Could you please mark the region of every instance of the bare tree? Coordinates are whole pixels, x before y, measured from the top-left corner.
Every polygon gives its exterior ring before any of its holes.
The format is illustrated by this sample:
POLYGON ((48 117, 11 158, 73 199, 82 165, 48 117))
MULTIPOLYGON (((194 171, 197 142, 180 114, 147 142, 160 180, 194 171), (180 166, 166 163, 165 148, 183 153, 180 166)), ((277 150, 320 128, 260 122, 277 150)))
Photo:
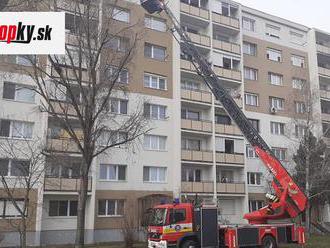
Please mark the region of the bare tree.
POLYGON ((38 203, 38 190, 42 185, 45 166, 44 163, 43 146, 39 139, 29 140, 24 138, 21 140, 14 140, 10 138, 3 138, 0 144, 0 152, 1 156, 0 163, 0 175, 2 187, 2 193, 6 200, 6 205, 11 204, 18 214, 13 218, 7 218, 6 220, 13 229, 19 233, 20 238, 19 242, 21 247, 27 247, 27 234, 30 225, 34 223, 33 217, 38 213, 36 211, 38 203), (9 168, 9 162, 11 166, 9 168))
POLYGON ((88 184, 88 178, 94 157, 108 152, 114 147, 134 142, 141 136, 149 131, 144 111, 145 104, 142 98, 132 103, 130 111, 127 111, 127 105, 121 104, 120 99, 127 99, 130 91, 127 83, 130 78, 128 72, 130 68, 134 67, 132 60, 142 34, 143 27, 139 21, 131 24, 117 21, 125 15, 120 8, 114 8, 121 1, 95 1, 87 0, 83 1, 75 0, 68 1, 64 0, 60 1, 52 0, 48 4, 54 10, 70 9, 70 14, 66 14, 66 27, 69 31, 65 47, 66 55, 53 55, 41 57, 25 56, 31 65, 30 69, 23 70, 34 80, 36 86, 35 90, 42 99, 42 110, 48 113, 49 119, 64 131, 66 137, 62 139, 66 146, 73 146, 81 154, 82 158, 79 168, 79 176, 80 184, 78 198, 78 205, 76 242, 76 247, 84 247, 85 214, 88 184), (127 114, 119 117, 118 112, 127 114))

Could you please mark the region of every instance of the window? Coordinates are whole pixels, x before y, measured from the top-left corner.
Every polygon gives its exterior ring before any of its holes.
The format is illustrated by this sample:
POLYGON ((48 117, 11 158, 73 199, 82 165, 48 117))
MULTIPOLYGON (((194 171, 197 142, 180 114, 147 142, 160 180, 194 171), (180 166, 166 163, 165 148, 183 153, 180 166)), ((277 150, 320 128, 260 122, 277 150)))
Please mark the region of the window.
POLYGON ((159 183, 166 182, 166 167, 156 167, 144 166, 143 169, 143 181, 148 182, 154 182, 159 183))
POLYGON ((200 90, 200 83, 195 82, 191 81, 183 80, 185 81, 181 81, 181 88, 187 90, 200 90))
POLYGON ((249 185, 261 185, 261 181, 262 173, 248 172, 247 175, 247 181, 249 185))
POLYGON ((217 173, 216 178, 217 178, 217 182, 226 183, 233 183, 234 181, 234 174, 232 170, 217 170, 216 173, 217 173))
POLYGON ((270 72, 268 74, 268 81, 273 85, 277 85, 279 86, 283 85, 283 75, 270 72))
POLYGON ((148 43, 145 43, 144 53, 145 57, 152 58, 157 60, 164 61, 166 56, 166 48, 164 47, 159 46, 148 43))
POLYGON ((258 158, 258 156, 255 151, 253 147, 251 145, 247 145, 246 148, 246 157, 249 158, 258 158))
POLYGON ((253 68, 245 67, 244 68, 244 79, 249 80, 253 80, 253 81, 257 80, 257 78, 258 70, 253 68))
MULTIPOLYGON (((330 122, 322 122, 322 130, 323 136, 328 137, 326 138, 330 138, 330 122)), ((302 137, 305 133, 305 131, 306 127, 302 126, 300 126, 304 128, 302 130, 304 131, 301 134, 301 136, 297 136, 296 134, 296 137, 302 137)), ((297 129, 297 124, 296 127, 297 129)), ((297 131, 296 132, 297 134, 297 131)))
POLYGON ((170 209, 169 216, 169 225, 174 224, 182 222, 186 220, 186 210, 184 209, 172 209, 174 208, 170 209))
POLYGON ((166 147, 166 141, 167 137, 166 136, 152 135, 147 134, 145 135, 144 136, 144 149, 151 150, 161 151, 165 151, 166 147))
POLYGON ((65 178, 78 178, 80 173, 79 168, 80 168, 79 163, 66 163, 61 165, 57 164, 54 160, 54 163, 51 163, 47 166, 46 171, 46 177, 65 178))
POLYGON ((26 86, 9 82, 4 82, 3 89, 3 98, 5 99, 9 99, 17 101, 27 102, 34 103, 35 101, 35 93, 32 88, 31 86, 26 86))
POLYGON ((30 139, 32 138, 33 126, 35 124, 28 122, 19 121, 3 120, 4 119, 0 120, 0 136, 4 137, 17 138, 21 138, 30 139))
POLYGON ((20 210, 19 212, 12 202, 12 200, 10 199, 0 199, 0 218, 15 218, 20 217, 22 216, 20 212, 20 211, 23 212, 24 210, 24 200, 18 199, 14 199, 15 202, 20 210))
POLYGON ((249 93, 245 93, 245 104, 247 105, 254 106, 258 106, 258 95, 249 93))
POLYGON ((100 164, 100 174, 99 178, 105 180, 118 181, 122 181, 126 180, 126 165, 114 165, 104 164, 100 164))
POLYGON ((109 48, 119 52, 126 52, 128 50, 129 44, 129 39, 124 37, 120 37, 116 36, 117 37, 112 37, 104 46, 105 48, 109 48))
POLYGON ((258 210, 262 208, 264 204, 263 201, 257 200, 249 200, 249 212, 257 211, 258 210))
POLYGON ((292 80, 292 84, 293 88, 301 90, 303 89, 305 84, 306 84, 306 80, 297 78, 293 78, 292 80))
POLYGON ((252 125, 255 129, 256 131, 260 132, 260 129, 259 120, 255 119, 248 119, 252 125))
POLYGON ((305 103, 303 102, 295 101, 295 109, 296 113, 301 114, 305 113, 306 112, 305 103))
POLYGON ((191 150, 200 151, 201 149, 201 140, 195 139, 191 139, 183 138, 181 141, 181 146, 182 150, 191 150))
POLYGON ((111 99, 110 100, 110 109, 112 113, 123 114, 127 114, 128 102, 128 100, 126 100, 113 98, 111 99))
POLYGON ((113 14, 112 18, 118 21, 120 21, 124 22, 129 23, 130 14, 128 10, 123 9, 116 7, 115 6, 113 10, 113 14))
POLYGON ((182 181, 185 182, 201 182, 201 171, 200 169, 190 168, 182 168, 182 172, 181 177, 182 175, 182 181))
POLYGON ((286 149, 284 148, 272 148, 272 152, 274 153, 275 157, 281 161, 284 161, 286 158, 286 149))
POLYGON ((26 66, 31 66, 35 64, 37 59, 35 55, 16 55, 16 64, 26 66))
POLYGON ((149 74, 145 73, 144 76, 144 87, 156 89, 165 90, 167 89, 166 81, 166 77, 161 76, 153 74, 149 74))
POLYGON ((105 74, 107 79, 108 79, 113 83, 119 83, 128 84, 129 75, 128 70, 124 68, 119 71, 117 67, 113 66, 107 66, 105 74))
POLYGON ((151 16, 145 16, 145 27, 155 30, 163 32, 167 31, 166 30, 166 21, 164 19, 158 18, 151 16))
POLYGON ((271 133, 277 135, 284 135, 284 125, 285 125, 284 123, 276 122, 270 122, 271 133))
POLYGON ((217 124, 231 125, 231 118, 229 116, 223 115, 215 115, 215 120, 217 124))
POLYGON ((306 126, 302 125, 297 125, 296 123, 295 128, 295 136, 296 138, 300 138, 304 137, 306 130, 306 126))
POLYGON ((72 200, 50 200, 49 203, 49 212, 48 212, 50 217, 61 216, 77 216, 77 211, 78 201, 72 200))
POLYGON ((149 118, 157 120, 165 120, 166 118, 166 106, 151 104, 145 104, 144 107, 144 112, 146 117, 149 118))
POLYGON ((303 68, 305 67, 305 58, 300 56, 294 55, 292 55, 291 58, 292 65, 303 68))
POLYGON ((19 176, 25 177, 29 175, 30 161, 28 160, 24 160, 6 159, 0 158, 0 174, 3 176, 12 176, 21 177, 19 176))
POLYGON ((303 41, 304 36, 303 34, 292 31, 290 31, 290 42, 294 44, 301 45, 305 44, 304 43, 304 39, 303 41))
POLYGON ((99 140, 99 145, 102 146, 108 146, 118 144, 114 147, 119 147, 126 145, 124 144, 119 145, 120 142, 121 143, 125 143, 126 140, 127 142, 128 136, 127 132, 113 131, 108 130, 104 130, 100 135, 99 140))
POLYGON ((271 37, 279 39, 280 37, 280 29, 281 31, 280 27, 269 24, 266 24, 266 35, 271 37))
POLYGON ((271 108, 275 108, 277 110, 284 110, 284 99, 275 97, 270 97, 270 106, 271 108))
POLYGON ((255 20, 245 17, 242 18, 242 23, 243 29, 254 32, 255 30, 255 20))
POLYGON ((98 200, 98 216, 123 216, 124 214, 124 208, 125 202, 124 200, 112 199, 107 199, 109 200, 101 199, 103 200, 98 200))
POLYGON ((234 154, 234 140, 225 139, 225 153, 232 154, 234 154))
POLYGON ((256 44, 244 41, 243 44, 243 53, 248 55, 255 56, 257 55, 257 46, 256 44))
POLYGON ((186 109, 181 109, 181 118, 184 119, 194 120, 199 121, 200 119, 200 113, 198 111, 194 111, 186 109))
POLYGON ((281 62, 282 60, 282 53, 281 51, 269 48, 267 48, 266 55, 267 59, 274 61, 281 62))

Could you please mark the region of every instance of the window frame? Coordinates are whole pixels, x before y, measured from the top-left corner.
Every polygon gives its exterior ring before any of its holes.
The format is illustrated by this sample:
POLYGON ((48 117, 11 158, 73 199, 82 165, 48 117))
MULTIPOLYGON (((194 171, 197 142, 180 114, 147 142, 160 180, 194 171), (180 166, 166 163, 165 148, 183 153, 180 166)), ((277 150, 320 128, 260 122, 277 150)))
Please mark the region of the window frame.
POLYGON ((298 55, 294 54, 291 54, 291 65, 297 67, 302 68, 306 68, 306 58, 303 56, 298 55), (295 64, 296 61, 297 63, 297 61, 301 63, 299 64, 295 64))
POLYGON ((144 112, 147 114, 148 114, 147 117, 153 120, 166 120, 167 118, 166 114, 167 110, 167 106, 163 105, 155 104, 151 104, 149 103, 144 105, 146 106, 144 107, 149 106, 149 113, 144 112), (154 118, 152 113, 153 109, 152 107, 157 107, 157 116, 158 117, 154 118), (164 108, 164 118, 162 117, 160 109, 163 108, 164 108))
POLYGON ((143 166, 143 182, 146 183, 167 183, 167 167, 163 166, 143 166), (149 169, 156 170, 156 180, 151 180, 152 175, 151 174, 151 170, 149 169), (161 176, 161 170, 164 170, 164 181, 160 180, 161 176), (148 180, 145 180, 145 176, 146 174, 145 169, 148 169, 148 180))
POLYGON ((285 123, 279 122, 275 122, 271 121, 270 124, 270 128, 271 134, 276 135, 285 135, 285 123))
POLYGON ((146 58, 153 59, 158 61, 165 62, 166 60, 167 55, 167 51, 166 47, 156 45, 151 43, 145 42, 144 49, 144 55, 146 58), (164 58, 156 58, 155 55, 155 49, 157 48, 164 51, 164 58), (145 50, 148 49, 149 46, 150 48, 150 57, 148 56, 148 52, 145 50))
POLYGON ((120 182, 124 182, 127 181, 127 165, 121 164, 108 164, 102 163, 100 164, 99 175, 99 180, 102 181, 120 182), (119 173, 120 167, 123 168, 124 168, 124 179, 120 179, 119 177, 119 173), (106 178, 101 178, 101 166, 104 166, 106 173, 106 178), (110 174, 111 170, 111 168, 112 166, 115 170, 115 178, 111 178, 110 174))
POLYGON ((283 98, 275 97, 271 96, 269 97, 270 101, 270 108, 276 108, 276 110, 283 111, 285 108, 285 99, 283 98))
POLYGON ((114 6, 112 12, 113 13, 112 18, 114 20, 126 23, 130 23, 130 11, 127 9, 116 6, 114 6), (124 15, 122 13, 128 14, 127 15, 127 21, 125 17, 125 20, 124 20, 120 18, 116 17, 116 15, 120 15, 120 16, 124 15))
POLYGON ((246 93, 248 92, 244 93, 244 95, 245 105, 257 107, 259 106, 259 98, 258 94, 252 93, 246 93), (255 97, 256 101, 255 100, 256 104, 251 104, 251 102, 252 98, 250 97, 255 97), (251 99, 249 104, 247 100, 248 98, 249 96, 251 99))
POLYGON ((246 41, 243 41, 243 54, 253 56, 257 56, 257 44, 246 41), (253 46, 253 50, 252 48, 253 46), (248 49, 245 49, 246 48, 248 49))
POLYGON ((100 217, 123 217, 125 214, 125 207, 126 203, 125 199, 98 199, 98 203, 97 216, 100 217), (115 205, 114 214, 108 214, 109 210, 109 203, 110 201, 114 201, 115 205), (100 201, 105 201, 106 205, 105 206, 105 214, 100 214, 100 201), (121 214, 118 213, 118 206, 119 202, 122 202, 123 206, 123 213, 121 214))
POLYGON ((145 134, 144 137, 144 143, 143 141, 144 150, 157 151, 166 151, 167 145, 166 147, 167 136, 157 135, 149 134, 145 134), (152 143, 152 137, 157 138, 157 148, 153 148, 152 143), (161 147, 161 139, 164 139, 164 147, 162 150, 161 147), (147 148, 146 143, 147 143, 146 140, 147 137, 149 137, 149 145, 147 148))
POLYGON ((253 19, 248 17, 243 16, 242 19, 242 25, 243 29, 248 31, 255 32, 256 28, 256 20, 253 19), (249 27, 247 29, 247 25, 246 27, 245 23, 249 23, 249 27))
POLYGON ((277 49, 271 48, 268 47, 266 50, 266 56, 267 60, 268 60, 280 63, 283 62, 282 53, 282 51, 277 49), (276 55, 277 55, 276 59, 273 58, 275 54, 276 55), (272 54, 270 53, 273 53, 273 56, 272 54))
POLYGON ((253 68, 244 66, 244 80, 257 81, 258 79, 258 69, 253 68), (248 76, 248 77, 245 76, 249 75, 248 76))
POLYGON ((127 99, 115 98, 110 98, 110 112, 114 114, 127 115, 128 113, 128 101, 127 99), (122 108, 122 104, 123 104, 126 103, 126 108, 125 106, 126 112, 121 113, 122 108), (116 111, 113 111, 113 106, 116 106, 116 111), (116 105, 113 105, 113 102, 116 102, 116 105))
POLYGON ((167 91, 167 78, 168 77, 155 74, 145 72, 143 76, 144 87, 147 88, 159 90, 167 91), (157 86, 155 87, 153 87, 153 78, 157 78, 157 86), (161 88, 160 85, 160 80, 164 80, 164 88, 161 88), (149 77, 148 84, 146 84, 146 77, 149 77))
POLYGON ((76 200, 49 200, 48 205, 48 217, 51 218, 73 218, 77 217, 77 212, 76 215, 71 215, 71 206, 72 202, 76 202, 78 208, 78 201, 76 200), (66 208, 66 215, 60 215, 59 212, 60 206, 60 202, 65 202, 67 203, 66 208), (57 215, 50 215, 51 202, 57 202, 57 215))
POLYGON ((247 184, 250 186, 263 186, 262 179, 262 173, 260 172, 247 172, 247 184), (251 182, 251 178, 253 177, 254 183, 251 182))
POLYGON ((144 22, 144 26, 147 28, 157 31, 162 32, 166 32, 167 28, 167 23, 165 19, 156 17, 149 15, 145 15, 144 22), (152 28, 155 27, 153 24, 155 21, 164 24, 164 29, 152 28))

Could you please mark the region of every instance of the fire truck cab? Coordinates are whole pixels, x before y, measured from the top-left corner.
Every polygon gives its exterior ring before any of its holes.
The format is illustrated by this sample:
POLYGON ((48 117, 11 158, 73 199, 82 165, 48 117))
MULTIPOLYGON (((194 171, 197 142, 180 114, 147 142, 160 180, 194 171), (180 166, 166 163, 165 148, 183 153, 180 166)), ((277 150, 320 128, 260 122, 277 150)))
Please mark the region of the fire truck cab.
POLYGON ((177 247, 181 248, 204 247, 221 247, 226 248, 251 247, 276 248, 279 244, 296 243, 302 244, 305 243, 304 228, 291 223, 287 224, 239 225, 224 225, 218 224, 218 211, 216 207, 212 206, 206 206, 195 208, 192 203, 173 203, 169 204, 158 205, 153 208, 148 229, 148 248, 156 248, 177 247))

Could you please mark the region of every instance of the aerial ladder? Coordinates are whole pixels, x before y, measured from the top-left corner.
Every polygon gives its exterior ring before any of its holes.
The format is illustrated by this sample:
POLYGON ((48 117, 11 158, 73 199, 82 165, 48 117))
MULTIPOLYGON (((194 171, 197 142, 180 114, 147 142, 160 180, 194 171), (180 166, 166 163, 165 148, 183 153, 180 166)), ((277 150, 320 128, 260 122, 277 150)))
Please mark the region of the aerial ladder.
POLYGON ((179 42, 181 49, 181 53, 187 56, 196 69, 196 72, 200 75, 215 97, 220 102, 227 113, 239 128, 246 139, 254 149, 260 159, 273 176, 271 184, 275 193, 266 195, 269 201, 268 205, 258 210, 245 214, 244 217, 250 224, 266 224, 270 220, 278 220, 291 218, 295 218, 305 210, 307 203, 307 198, 304 193, 294 181, 286 169, 275 156, 270 148, 260 135, 258 131, 254 128, 241 109, 236 103, 220 79, 213 70, 212 66, 200 52, 191 40, 188 35, 181 26, 180 23, 163 0, 141 0, 141 4, 148 13, 152 14, 158 12, 165 12, 173 24, 173 28, 170 29, 175 39, 179 42))

